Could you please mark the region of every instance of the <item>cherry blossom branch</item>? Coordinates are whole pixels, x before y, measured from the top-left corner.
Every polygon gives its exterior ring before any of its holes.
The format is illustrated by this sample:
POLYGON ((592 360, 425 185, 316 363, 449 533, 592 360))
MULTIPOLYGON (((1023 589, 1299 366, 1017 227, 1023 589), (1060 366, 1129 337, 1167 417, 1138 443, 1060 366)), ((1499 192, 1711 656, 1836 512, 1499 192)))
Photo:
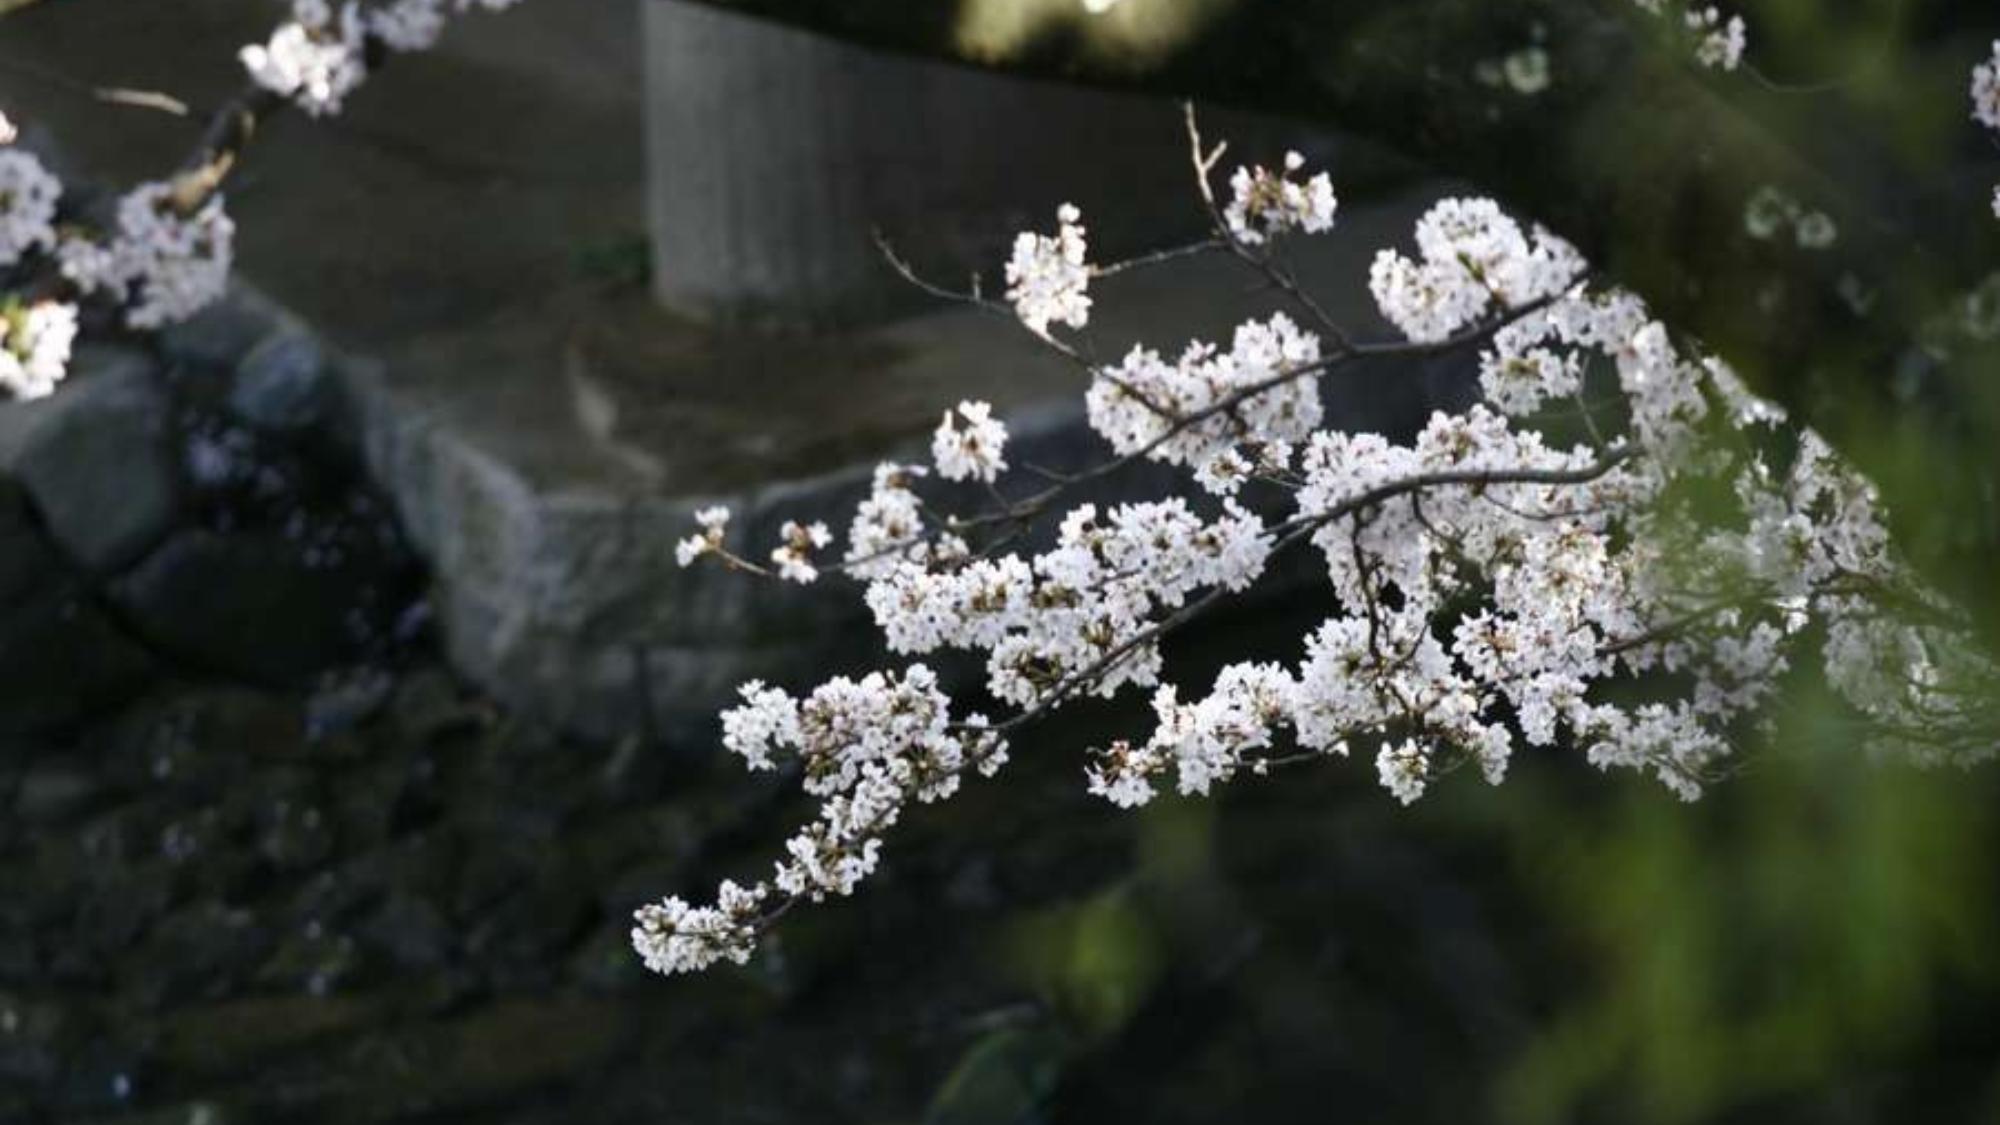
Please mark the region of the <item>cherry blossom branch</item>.
MULTIPOLYGON (((952 732, 979 740, 977 749, 947 775, 952 779, 984 767, 1005 736, 1041 721, 1074 696, 1092 686, 1138 652, 1202 617, 1232 592, 1217 586, 1161 619, 1119 641, 1091 663, 1046 690, 1035 703, 996 723, 951 724, 952 732)), ((1403 496, 1442 486, 1489 487, 1507 484, 1578 484, 1597 479, 1629 460, 1630 451, 1614 451, 1596 463, 1576 469, 1461 470, 1433 472, 1372 488, 1311 517, 1297 519, 1273 529, 1273 555, 1305 540, 1319 527, 1403 496)), ((679 937, 716 944, 755 940, 813 893, 803 891, 785 894, 750 918, 727 925, 705 920, 703 928, 678 930, 679 937)), ((895 814, 887 811, 866 821, 854 831, 860 838, 872 838, 893 825, 895 814)))
POLYGON ((192 215, 220 191, 266 119, 290 106, 290 100, 254 83, 248 83, 211 114, 200 138, 171 180, 170 197, 175 208, 183 215, 192 215))
POLYGON ((1246 242, 1242 234, 1235 230, 1216 199, 1211 179, 1215 167, 1227 151, 1227 143, 1219 143, 1212 149, 1206 148, 1201 134, 1196 107, 1192 101, 1184 101, 1183 114, 1198 191, 1218 241, 1234 256, 1257 270, 1333 339, 1337 351, 1351 351, 1353 346, 1344 329, 1318 302, 1299 285, 1295 277, 1273 259, 1269 251, 1259 252, 1246 242))
POLYGON ((105 103, 154 110, 178 117, 189 117, 195 111, 187 102, 161 91, 98 85, 74 79, 57 70, 34 63, 16 60, 9 65, 42 83, 105 103))
POLYGON ((1204 255, 1225 249, 1229 246, 1227 238, 1217 236, 1176 247, 1157 250, 1107 264, 1093 264, 1090 269, 1094 278, 1108 278, 1132 271, 1204 255))
MULTIPOLYGON (((1015 313, 1006 305, 982 296, 979 277, 975 273, 968 291, 956 291, 929 281, 918 274, 912 265, 900 255, 882 232, 878 229, 873 235, 878 249, 890 266, 905 281, 925 293, 944 300, 969 305, 989 314, 1011 320, 1015 320, 1015 313)), ((1096 371, 1096 365, 1076 348, 1058 339, 1048 332, 1031 332, 1043 345, 1086 372, 1096 371)), ((1172 419, 1172 411, 1136 388, 1121 386, 1137 401, 1162 418, 1172 419)))
MULTIPOLYGON (((1087 327, 1095 277, 1079 212, 1061 207, 1055 234, 1023 233, 1007 266, 1006 304, 928 284, 886 245, 888 258, 921 289, 1014 317, 1088 375, 1087 418, 1114 455, 1077 473, 1025 467, 1043 483, 1019 499, 1001 489, 1008 432, 985 402, 959 403, 934 432, 929 465, 882 465, 851 526, 846 564, 893 653, 962 649, 986 654, 986 690, 1003 716, 957 715, 926 665, 827 680, 803 698, 754 682, 723 718, 723 744, 755 770, 798 761, 802 788, 822 803, 764 882, 723 885, 710 907, 669 898, 639 911, 632 939, 650 967, 671 973, 749 957, 766 925, 801 900, 848 894, 875 869, 883 835, 911 803, 949 798, 969 771, 989 773, 1005 761, 1005 739, 1079 697, 1151 686, 1156 729, 1142 744, 1121 740, 1087 756, 1088 790, 1122 807, 1145 804, 1169 774, 1183 794, 1201 795, 1237 775, 1373 744, 1380 783, 1403 804, 1470 762, 1497 784, 1518 746, 1571 745, 1595 766, 1645 770, 1687 800, 1727 773, 1739 738, 1807 643, 1818 643, 1835 692, 1884 724, 1971 732, 2000 721, 1986 702, 2000 671, 1958 631, 1912 622, 1853 575, 1899 590, 1905 582, 1866 486, 1807 430, 1780 474, 1739 431, 1781 423, 1725 366, 1655 320, 1630 293, 1594 290, 1576 251, 1537 227, 1530 235, 1488 200, 1445 199, 1418 221, 1416 259, 1384 249, 1370 270, 1369 291, 1405 341, 1328 345, 1281 314, 1239 325, 1228 350, 1196 341, 1171 363, 1144 346, 1107 366, 1053 332, 1087 327), (1299 664, 1229 663, 1198 699, 1163 680, 1162 639, 1256 584, 1274 560, 1308 540, 1321 551, 1338 609, 1305 637, 1299 664), (1482 402, 1460 413, 1436 412, 1409 443, 1326 427, 1316 379, 1364 356, 1416 354, 1479 340, 1482 402), (1031 555, 1003 554, 1081 485, 1141 460, 1187 468, 1219 516, 1201 517, 1184 497, 1065 512, 1052 545, 1031 555), (976 514, 937 513, 915 493, 916 480, 929 473, 982 486, 992 508, 976 514), (1706 526, 1671 486, 1682 478, 1738 499, 1740 525, 1706 526), (1545 441, 1546 403, 1576 403, 1593 444, 1560 451, 1545 441), (1621 407, 1603 420, 1581 394, 1587 359, 1615 378, 1621 407), (1237 500, 1247 480, 1269 481, 1292 511, 1270 523, 1237 500), (1656 701, 1592 689, 1666 668, 1656 701), (1746 595, 1739 574, 1768 584, 1746 595), (977 547, 961 537, 1001 529, 977 547)), ((1332 225, 1331 187, 1289 159, 1283 170, 1239 169, 1226 207, 1206 184, 1222 150, 1205 150, 1191 142, 1210 217, 1240 249, 1332 225)), ((773 562, 794 581, 817 576, 806 551, 831 533, 788 525, 773 562)), ((682 555, 725 554, 726 511, 713 509, 682 555)), ((1904 739, 1889 746, 1927 761, 1951 753, 1904 739)), ((1965 762, 1994 753, 1953 736, 1965 762)), ((1153 265, 1206 248, 1135 260, 1153 265)))
MULTIPOLYGON (((18 278, 14 292, 0 294, 0 308, 16 321, 0 334, 0 386, 19 399, 51 394, 67 375, 81 301, 96 296, 122 311, 126 327, 146 331, 187 319, 222 295, 231 273, 235 227, 223 208, 222 189, 266 118, 293 104, 316 116, 337 111, 342 100, 392 53, 432 47, 451 14, 508 8, 515 0, 291 0, 291 20, 281 24, 266 43, 249 45, 238 54, 250 77, 244 87, 211 115, 192 154, 166 179, 139 185, 120 199, 114 224, 102 231, 57 221, 63 186, 32 154, 4 148, 15 139, 13 126, 0 114, 0 267, 18 278)), ((100 100, 187 115, 186 104, 158 92, 107 88, 90 91, 100 100)), ((25 5, 8 0, 0 15, 25 5)))
MULTIPOLYGON (((1456 470, 1428 473, 1379 485, 1322 511, 1302 515, 1270 529, 1273 556, 1309 538, 1316 530, 1398 498, 1446 486, 1489 487, 1507 484, 1581 484, 1596 480, 1633 458, 1632 450, 1614 450, 1597 462, 1575 469, 1456 470)), ((1096 662, 1059 683, 1041 703, 989 728, 1002 733, 1038 720, 1075 693, 1087 687, 1139 649, 1195 619, 1231 592, 1219 586, 1176 612, 1120 643, 1096 662)))
MULTIPOLYGON (((1106 379, 1168 423, 1157 436, 1136 449, 1078 473, 1065 474, 1041 491, 1018 501, 1002 503, 997 510, 970 517, 948 517, 937 524, 936 533, 963 533, 1002 523, 1022 524, 1040 515, 1080 485, 1099 480, 1148 459, 1181 436, 1213 418, 1235 415, 1238 408, 1262 395, 1307 378, 1327 374, 1352 361, 1430 355, 1469 346, 1547 307, 1556 297, 1551 293, 1509 309, 1502 314, 1434 341, 1387 341, 1346 344, 1342 349, 1318 361, 1290 367, 1239 388, 1201 409, 1185 413, 1168 407, 1044 331, 1028 331, 1037 342, 1083 369, 1087 375, 1106 379)), ((878 229, 874 238, 887 263, 906 281, 927 294, 1014 320, 1012 309, 983 296, 976 274, 970 291, 953 290, 922 277, 878 229)), ((1114 271, 1093 267, 1092 276, 1161 264, 1237 243, 1229 240, 1226 234, 1211 241, 1172 248, 1120 262, 1114 271)), ((858 559, 864 567, 898 548, 886 548, 858 559)))

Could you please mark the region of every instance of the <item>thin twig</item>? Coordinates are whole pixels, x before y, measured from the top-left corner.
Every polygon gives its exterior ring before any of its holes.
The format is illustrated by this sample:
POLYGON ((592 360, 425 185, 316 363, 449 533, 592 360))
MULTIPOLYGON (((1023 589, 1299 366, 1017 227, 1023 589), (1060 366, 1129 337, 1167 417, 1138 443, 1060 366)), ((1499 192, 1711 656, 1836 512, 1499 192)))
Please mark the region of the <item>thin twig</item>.
POLYGON ((1181 246, 1158 250, 1108 264, 1090 266, 1091 276, 1097 278, 1111 277, 1133 270, 1206 254, 1226 249, 1226 242, 1220 238, 1213 237, 1181 246))
POLYGON ((1183 102, 1183 110, 1198 190, 1217 238, 1234 256, 1258 270, 1332 339, 1337 350, 1348 351, 1353 347, 1344 327, 1297 282, 1296 278, 1267 252, 1248 246, 1234 235, 1216 199, 1211 179, 1215 167, 1227 150, 1226 144, 1220 143, 1212 149, 1205 149, 1194 102, 1183 102))
MULTIPOLYGON (((105 103, 159 111, 184 118, 193 114, 193 108, 186 102, 165 92, 113 86, 100 86, 73 78, 54 68, 41 65, 32 61, 16 59, 8 62, 9 69, 25 75, 34 81, 81 96, 105 103)), ((0 17, 6 14, 4 9, 0 9, 0 17)))
POLYGON ((187 103, 163 92, 117 87, 100 87, 92 91, 94 97, 104 103, 158 111, 179 117, 188 117, 191 111, 187 103))

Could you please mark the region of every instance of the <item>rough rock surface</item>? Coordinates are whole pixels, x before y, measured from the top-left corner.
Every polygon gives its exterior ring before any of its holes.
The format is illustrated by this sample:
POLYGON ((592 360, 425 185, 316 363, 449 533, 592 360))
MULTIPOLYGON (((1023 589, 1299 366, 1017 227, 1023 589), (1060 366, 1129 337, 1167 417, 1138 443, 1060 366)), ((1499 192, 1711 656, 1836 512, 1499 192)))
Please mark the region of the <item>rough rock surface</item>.
POLYGON ((389 659, 424 615, 411 613, 421 572, 382 501, 368 488, 334 411, 334 383, 326 350, 297 319, 248 289, 237 291, 203 317, 155 338, 92 343, 79 348, 68 384, 48 399, 0 404, 0 733, 68 726, 150 684, 165 661, 183 672, 216 674, 268 684, 306 683, 329 668, 389 659))
MULTIPOLYGON (((1125 878, 1138 825, 1084 797, 1065 761, 1046 759, 958 801, 970 831, 909 849, 855 908, 802 912, 769 955, 743 970, 669 981, 646 974, 626 945, 632 907, 762 861, 790 811, 740 770, 662 767, 661 746, 582 746, 496 713, 433 667, 399 677, 381 711, 357 730, 311 739, 300 698, 227 688, 178 688, 96 722, 86 744, 31 743, 0 759, 0 867, 14 876, 0 903, 0 1122, 558 1122, 919 1120, 928 1101, 940 1120, 1012 1121, 978 1114, 954 1069, 979 1070, 995 1039, 1034 1033, 1028 1062, 1053 1074, 1072 1067, 1081 1042, 1059 995, 1038 1000, 1034 974, 1001 949, 1030 949, 1072 914, 1070 903, 1125 878)), ((1329 819, 1316 801, 1289 819, 1367 833, 1371 846, 1320 852, 1317 885, 1337 887, 1344 925, 1323 947, 1399 931, 1452 903, 1457 884, 1386 830, 1386 805, 1362 783, 1351 802, 1376 812, 1329 819), (1342 876, 1393 862, 1420 865, 1422 890, 1342 876)), ((1421 1027, 1432 1058, 1492 1057, 1490 1040, 1458 1029, 1506 1027, 1518 1001, 1505 979, 1473 989, 1427 985, 1451 1013, 1421 1027)), ((1352 1007, 1403 1012, 1434 946, 1421 941, 1385 959, 1390 985, 1332 953, 1320 962, 1352 1007)), ((1313 1072, 1370 1066, 1369 1039, 1313 1036, 1313 1072)), ((1176 956, 1197 967, 1253 928, 1232 906, 1217 937, 1190 931, 1176 956)), ((1159 980, 1121 1002, 1202 1003, 1208 986, 1159 980)), ((1149 942, 1179 941, 1166 914, 1120 916, 1149 942)), ((1082 1067, 1071 1096, 1144 1090, 1082 1067)), ((1490 957, 1481 932, 1458 923, 1453 958, 1490 957)))
MULTIPOLYGON (((642 742, 584 745, 501 713, 426 663, 391 683, 375 713, 352 728, 315 738, 301 695, 181 685, 97 718, 82 739, 13 739, 0 770, 0 1123, 630 1125, 784 1122, 1323 1122, 1330 1089, 1356 1121, 1461 1121, 1535 1044, 1568 1043, 1572 998, 1597 986, 1570 952, 1577 922, 1546 868, 1517 854, 1568 853, 1579 788, 1549 786, 1545 820, 1520 808, 1558 761, 1536 760, 1499 791, 1466 777, 1414 814, 1384 796, 1364 762, 1342 762, 1124 816, 1084 793, 1075 752, 1106 732, 1079 710, 1040 730, 1006 773, 900 824, 880 873, 855 900, 794 912, 774 945, 748 967, 668 980, 646 974, 628 948, 631 908, 663 894, 703 894, 718 878, 762 871, 800 808, 736 766, 709 769, 642 742), (1505 823, 1564 833, 1530 847, 1505 823)), ((1772 1103, 1760 1086, 1753 1120, 1985 1121, 1992 1097, 1994 979, 1950 976, 1950 1002, 1847 1078, 1772 1103)), ((1722 794, 1682 813, 1689 845, 1754 810, 1722 794)), ((1938 779, 1991 808, 1991 772, 1938 779)), ((1259 639, 1234 635, 1189 640, 1216 657, 1259 639)), ((1266 631, 1296 638, 1291 612, 1266 631)), ((1603 779, 1568 776, 1602 798, 1603 779)))
POLYGON ((272 534, 224 534, 197 527, 178 533, 112 585, 112 597, 127 610, 127 621, 135 632, 188 670, 213 672, 252 682, 300 682, 340 664, 354 646, 348 632, 349 611, 366 608, 342 604, 346 584, 326 582, 293 542, 272 534))
POLYGON ((242 358, 229 392, 228 405, 232 413, 251 425, 279 433, 306 430, 328 421, 332 395, 329 360, 319 339, 303 329, 279 333, 261 340, 242 358))
POLYGON ((72 722, 143 687, 155 673, 151 658, 125 635, 49 541, 36 514, 19 488, 0 478, 0 738, 11 738, 24 732, 72 722))
POLYGON ((14 476, 29 492, 54 541, 86 571, 101 574, 122 570, 165 536, 179 515, 181 495, 168 430, 171 419, 161 365, 135 350, 98 348, 78 355, 74 382, 57 395, 38 401, 7 406, 0 424, 0 471, 14 476))

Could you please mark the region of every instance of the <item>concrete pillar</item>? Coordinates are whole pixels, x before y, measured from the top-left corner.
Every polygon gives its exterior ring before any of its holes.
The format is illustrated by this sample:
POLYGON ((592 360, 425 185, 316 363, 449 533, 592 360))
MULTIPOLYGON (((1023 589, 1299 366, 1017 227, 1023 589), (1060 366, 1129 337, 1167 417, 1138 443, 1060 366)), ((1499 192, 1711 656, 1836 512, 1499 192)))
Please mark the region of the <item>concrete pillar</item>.
POLYGON ((875 321, 924 304, 882 261, 870 233, 879 228, 937 277, 960 281, 975 267, 997 286, 1008 240, 1016 230, 1050 228, 1059 202, 1080 204, 1098 246, 1130 248, 1200 226, 1178 109, 1170 101, 1082 90, 878 52, 709 7, 672 0, 644 0, 649 207, 658 300, 671 309, 706 321, 764 327, 825 328, 875 321))

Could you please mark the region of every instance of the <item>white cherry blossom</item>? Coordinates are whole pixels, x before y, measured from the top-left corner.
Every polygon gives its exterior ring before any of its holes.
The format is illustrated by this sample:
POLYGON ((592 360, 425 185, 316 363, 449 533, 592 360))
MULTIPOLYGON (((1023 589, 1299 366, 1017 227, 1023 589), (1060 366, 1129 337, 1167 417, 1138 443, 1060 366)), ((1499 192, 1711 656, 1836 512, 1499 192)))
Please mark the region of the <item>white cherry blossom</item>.
POLYGON ((1989 129, 2000 130, 2000 40, 1994 40, 1991 55, 1988 59, 1976 65, 1972 72, 1970 92, 1973 118, 1989 129))
POLYGON ((152 329, 183 321, 216 300, 226 289, 233 258, 235 228, 220 195, 211 196, 190 214, 181 214, 171 184, 152 182, 132 191, 119 202, 116 229, 105 244, 80 235, 66 238, 58 249, 64 275, 87 294, 103 292, 126 308, 125 321, 136 329, 152 329))
MULTIPOLYGON (((1910 621, 1897 604, 1938 604, 1896 561, 1871 488, 1811 432, 1793 429, 1718 359, 1685 344, 1629 292, 1591 287, 1577 252, 1549 232, 1524 229, 1489 200, 1445 199, 1416 224, 1416 258, 1387 250, 1371 277, 1384 312, 1417 350, 1478 346, 1482 403, 1437 413, 1407 439, 1326 426, 1317 379, 1350 358, 1280 312, 1240 324, 1227 350, 1197 340, 1170 362, 1145 345, 1097 367, 1027 326, 1090 373, 1086 415, 1118 466, 1148 460, 1187 471, 1191 495, 1115 505, 1062 504, 1068 481, 1009 490, 999 431, 984 403, 962 403, 933 434, 931 465, 883 464, 854 514, 844 564, 890 651, 902 658, 958 649, 984 658, 984 691, 1010 710, 1001 720, 955 719, 941 680, 924 665, 828 680, 801 697, 755 682, 723 717, 723 744, 754 770, 794 767, 819 811, 785 842, 767 881, 724 889, 710 908, 672 899, 641 913, 634 940, 653 967, 676 972, 743 957, 778 906, 849 894, 878 868, 887 836, 911 802, 948 799, 967 776, 1000 769, 1011 730, 1085 698, 1150 693, 1152 730, 1083 754, 1083 786, 1116 807, 1143 806, 1168 787, 1191 796, 1289 765, 1369 753, 1389 798, 1410 805, 1464 766, 1501 784, 1522 746, 1565 750, 1600 768, 1641 771, 1690 800, 1726 770, 1788 670, 1817 654, 1829 685, 1880 729, 1871 746, 1929 763, 1979 761, 1996 752, 1975 702, 2000 684, 2000 671, 1938 614, 1910 621), (1262 579, 1277 554, 1310 542, 1338 609, 1306 628, 1293 659, 1230 663, 1204 688, 1171 679, 1159 643, 1166 632, 1262 579), (994 509, 963 513, 926 491, 931 477, 990 483, 994 509), (1677 482, 1702 482, 1739 505, 1732 519, 1686 509, 1677 482), (1764 450, 1780 434, 1793 443, 1783 461, 1764 450), (1038 523, 1055 525, 1044 541, 1017 534, 1038 523), (1543 415, 1569 415, 1561 441, 1543 415), (1616 404, 1585 402, 1586 383, 1616 404)), ((686 544, 691 558, 721 551, 719 517, 686 544)), ((786 539, 824 545, 792 524, 786 539)))
POLYGON ((1081 329, 1087 325, 1092 302, 1088 292, 1091 270, 1086 260, 1087 244, 1079 208, 1065 203, 1058 210, 1058 229, 1053 237, 1026 231, 1017 236, 1010 261, 1006 264, 1007 297, 1021 321, 1037 334, 1046 334, 1053 323, 1081 329))
POLYGON ((72 304, 55 301, 42 301, 9 315, 5 307, 0 307, 0 387, 17 399, 35 399, 51 394, 66 375, 72 347, 77 331, 77 308, 72 304))
POLYGON ((51 249, 55 241, 54 221, 62 191, 61 184, 32 153, 16 149, 0 150, 0 267, 12 266, 30 251, 51 249))
POLYGON ((1286 155, 1283 170, 1275 173, 1263 167, 1239 167, 1230 180, 1232 196, 1223 213, 1230 235, 1241 244, 1256 246, 1289 231, 1298 230, 1310 235, 1331 230, 1338 206, 1329 173, 1321 172, 1301 182, 1293 177, 1304 167, 1304 157, 1295 151, 1286 155))
POLYGON ((991 404, 983 401, 965 401, 945 414, 933 437, 932 455, 939 477, 952 481, 977 480, 989 483, 1008 467, 1003 455, 1008 435, 1005 425, 993 417, 991 404))
POLYGON ((831 544, 832 534, 823 521, 805 525, 788 520, 781 526, 779 538, 781 544, 771 552, 771 561, 781 579, 801 584, 809 584, 817 580, 819 572, 813 561, 816 553, 831 544))
POLYGON ((716 505, 700 509, 695 514, 695 520, 700 529, 698 533, 682 539, 676 544, 676 562, 682 567, 687 567, 700 557, 721 551, 731 516, 730 510, 726 506, 716 505))

